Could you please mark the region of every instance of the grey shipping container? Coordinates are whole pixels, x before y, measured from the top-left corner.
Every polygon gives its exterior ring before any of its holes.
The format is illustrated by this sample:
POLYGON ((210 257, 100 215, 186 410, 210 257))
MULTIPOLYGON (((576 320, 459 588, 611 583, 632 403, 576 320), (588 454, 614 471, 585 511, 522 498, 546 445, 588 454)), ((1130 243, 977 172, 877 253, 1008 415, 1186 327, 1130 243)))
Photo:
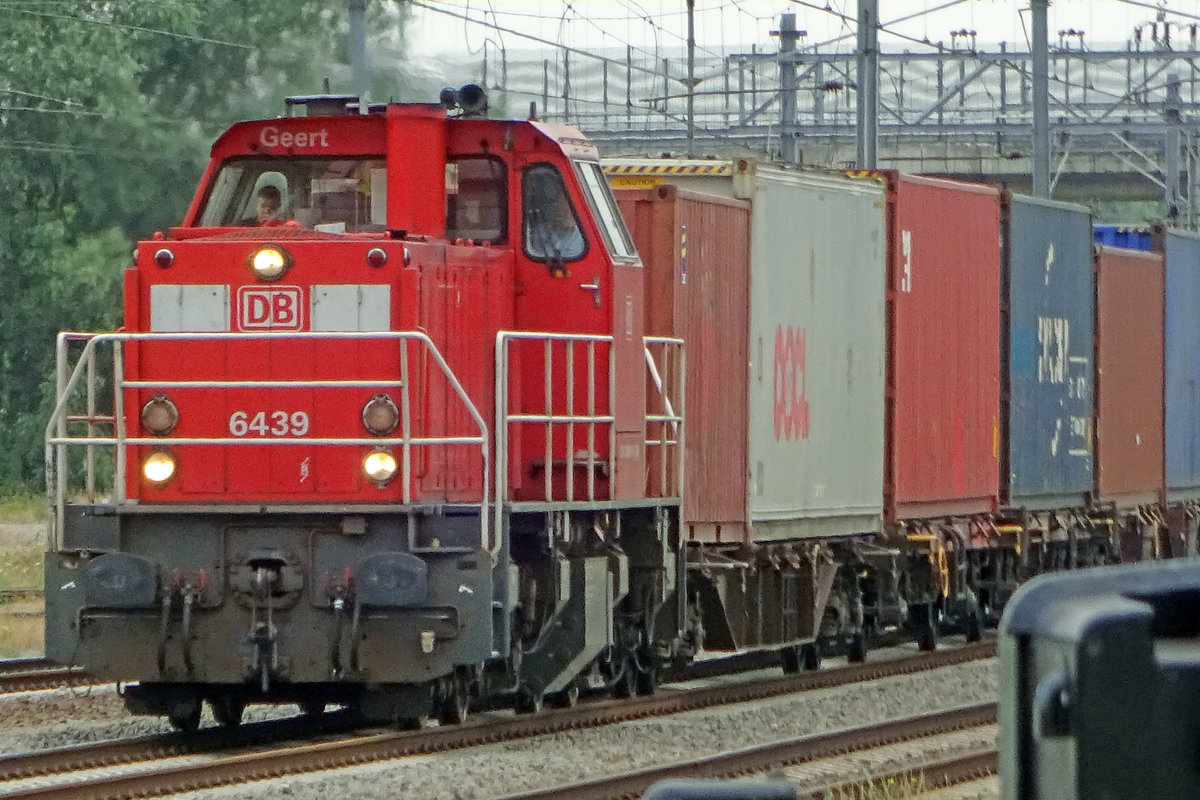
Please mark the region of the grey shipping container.
POLYGON ((1156 249, 1164 250, 1166 261, 1165 291, 1164 372, 1165 475, 1167 501, 1200 500, 1200 234, 1160 228, 1155 235, 1156 249))
POLYGON ((1014 195, 1004 196, 1004 288, 1007 298, 1007 314, 1002 313, 1002 407, 1003 430, 1002 504, 1030 511, 1085 506, 1093 481, 1092 422, 1093 407, 1094 269, 1090 216, 1087 208, 1014 195))
MULTIPOLYGON (((749 538, 757 541, 875 531, 882 527, 884 433, 886 196, 884 182, 850 179, 840 174, 769 167, 750 161, 613 160, 604 164, 615 189, 669 184, 688 191, 691 203, 699 192, 751 201, 748 325, 723 328, 709 344, 738 352, 744 345, 735 338, 744 335, 749 368, 724 378, 744 386, 749 426, 738 433, 747 443, 747 469, 731 468, 727 475, 748 498, 749 538)), ((693 371, 705 356, 688 349, 688 407, 699 391, 728 391, 715 376, 693 380, 693 371)), ((686 231, 689 255, 717 247, 704 242, 705 236, 721 236, 724 225, 686 231)), ((679 274, 681 292, 704 291, 698 262, 679 274)), ((726 454, 689 448, 687 457, 720 460, 726 454)), ((725 426, 740 418, 732 405, 728 417, 715 416, 705 424, 725 426)), ((692 428, 688 434, 689 444, 706 441, 708 432, 692 428)), ((712 533, 701 524, 692 528, 694 538, 712 541, 712 533)), ((735 271, 739 266, 715 264, 711 268, 735 271)), ((682 231, 673 231, 677 249, 682 231)), ((719 327, 719 319, 701 323, 719 327)))

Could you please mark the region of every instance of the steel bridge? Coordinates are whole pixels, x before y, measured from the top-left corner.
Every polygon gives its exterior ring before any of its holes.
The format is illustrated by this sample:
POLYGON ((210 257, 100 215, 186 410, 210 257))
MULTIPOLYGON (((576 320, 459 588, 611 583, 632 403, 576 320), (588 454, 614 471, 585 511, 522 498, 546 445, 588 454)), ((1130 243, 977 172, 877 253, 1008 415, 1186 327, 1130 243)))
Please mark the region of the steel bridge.
MULTIPOLYGON (((513 115, 535 104, 539 118, 579 126, 609 155, 749 155, 818 166, 855 169, 858 125, 858 53, 804 48, 793 14, 783 14, 776 32, 777 50, 694 56, 691 68, 684 49, 651 59, 634 50, 593 52, 558 45, 541 60, 509 60, 493 49, 484 53, 484 81, 513 115)), ((1088 50, 1074 31, 1062 32, 1048 50, 1051 196, 1071 201, 1157 200, 1160 215, 1183 227, 1200 227, 1200 141, 1197 115, 1197 27, 1162 22, 1163 35, 1131 37, 1123 48, 1088 50)), ((1029 192, 1033 162, 1033 53, 1001 45, 990 50, 975 46, 975 36, 965 31, 927 52, 877 53, 878 166, 1000 183, 1029 192)))

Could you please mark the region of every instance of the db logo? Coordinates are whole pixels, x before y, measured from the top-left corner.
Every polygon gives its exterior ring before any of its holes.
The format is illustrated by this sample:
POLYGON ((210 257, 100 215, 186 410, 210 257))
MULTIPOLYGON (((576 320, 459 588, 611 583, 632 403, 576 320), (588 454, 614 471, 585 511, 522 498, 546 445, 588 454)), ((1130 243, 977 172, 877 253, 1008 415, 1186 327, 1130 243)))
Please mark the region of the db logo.
POLYGON ((776 440, 808 439, 810 424, 809 404, 806 399, 806 329, 779 326, 776 333, 774 356, 774 430, 776 440))
POLYGON ((270 288, 240 287, 238 291, 238 324, 240 330, 271 330, 294 331, 302 330, 302 293, 299 286, 276 286, 270 288))

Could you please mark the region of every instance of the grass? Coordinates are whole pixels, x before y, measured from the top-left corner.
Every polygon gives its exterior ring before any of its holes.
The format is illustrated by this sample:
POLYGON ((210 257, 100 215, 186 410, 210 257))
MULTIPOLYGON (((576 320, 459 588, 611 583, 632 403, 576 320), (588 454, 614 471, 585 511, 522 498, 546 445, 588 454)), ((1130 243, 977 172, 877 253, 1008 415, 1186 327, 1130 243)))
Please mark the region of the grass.
MULTIPOLYGON (((43 622, 44 600, 38 599, 0 605, 0 658, 26 657, 40 655, 44 650, 44 637, 43 622)), ((0 589, 42 587, 44 582, 43 559, 43 545, 26 541, 0 543, 0 589)))
POLYGON ((44 580, 43 569, 44 544, 27 542, 18 544, 3 543, 0 547, 0 589, 9 589, 42 588, 44 580))
POLYGON ((41 656, 44 652, 44 629, 41 602, 34 604, 23 604, 19 606, 5 607, 0 613, 0 659, 41 656))
POLYGON ((924 796, 930 791, 923 774, 919 772, 898 778, 867 780, 857 786, 855 790, 848 793, 837 793, 827 800, 898 800, 913 800, 924 796))
POLYGON ((0 497, 0 523, 17 524, 29 524, 45 522, 47 517, 47 502, 44 495, 26 491, 22 491, 11 495, 0 497))
MULTIPOLYGON (((46 502, 43 496, 29 492, 0 497, 0 526, 14 526, 11 530, 0 530, 0 589, 27 588, 41 588, 44 582, 43 563, 44 543, 34 539, 24 528, 39 525, 46 521, 46 502)), ((0 605, 0 658, 24 657, 38 655, 44 651, 42 600, 0 605)))

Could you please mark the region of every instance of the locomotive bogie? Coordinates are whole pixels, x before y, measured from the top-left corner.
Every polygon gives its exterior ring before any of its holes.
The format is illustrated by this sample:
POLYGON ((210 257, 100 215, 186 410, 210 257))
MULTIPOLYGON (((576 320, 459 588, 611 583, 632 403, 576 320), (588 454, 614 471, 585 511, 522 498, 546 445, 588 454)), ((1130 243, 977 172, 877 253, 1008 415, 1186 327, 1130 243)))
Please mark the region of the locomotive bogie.
POLYGON ((512 574, 511 602, 512 640, 506 669, 495 672, 492 693, 511 692, 517 709, 531 711, 546 698, 557 704, 570 702, 581 687, 611 690, 618 694, 652 690, 658 670, 682 652, 678 621, 678 511, 666 505, 601 513, 554 510, 518 514, 513 520, 510 535, 512 574))

